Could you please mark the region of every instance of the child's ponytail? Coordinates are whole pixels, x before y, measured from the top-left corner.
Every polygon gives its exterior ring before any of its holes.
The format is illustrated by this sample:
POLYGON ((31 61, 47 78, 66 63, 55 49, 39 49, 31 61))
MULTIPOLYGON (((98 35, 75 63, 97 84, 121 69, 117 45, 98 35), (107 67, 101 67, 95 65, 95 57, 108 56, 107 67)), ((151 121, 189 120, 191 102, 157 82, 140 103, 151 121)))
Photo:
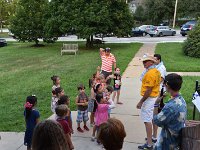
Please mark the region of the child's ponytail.
POLYGON ((37 102, 37 97, 33 95, 32 96, 28 96, 26 100, 26 102, 24 106, 25 108, 25 118, 26 120, 29 119, 30 115, 31 115, 32 109, 35 105, 37 102))
POLYGON ((100 89, 101 84, 99 83, 97 83, 94 87, 94 92, 97 94, 99 87, 100 89))
POLYGON ((52 80, 54 85, 56 85, 57 78, 60 78, 58 76, 54 75, 51 77, 51 81, 52 80))

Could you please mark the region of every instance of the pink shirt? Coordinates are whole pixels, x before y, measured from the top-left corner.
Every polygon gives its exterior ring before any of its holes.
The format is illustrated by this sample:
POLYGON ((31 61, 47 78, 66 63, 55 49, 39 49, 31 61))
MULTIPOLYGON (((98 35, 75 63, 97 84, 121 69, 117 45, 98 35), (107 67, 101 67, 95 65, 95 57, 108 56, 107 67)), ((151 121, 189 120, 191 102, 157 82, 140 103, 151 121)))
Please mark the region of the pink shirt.
POLYGON ((115 64, 116 60, 114 56, 115 55, 110 54, 110 56, 106 57, 105 55, 101 55, 102 63, 101 71, 102 70, 108 72, 112 72, 112 66, 114 62, 115 64))
POLYGON ((107 121, 108 119, 108 113, 109 105, 107 104, 98 104, 97 110, 96 110, 95 114, 96 122, 95 120, 95 125, 98 126, 107 121))

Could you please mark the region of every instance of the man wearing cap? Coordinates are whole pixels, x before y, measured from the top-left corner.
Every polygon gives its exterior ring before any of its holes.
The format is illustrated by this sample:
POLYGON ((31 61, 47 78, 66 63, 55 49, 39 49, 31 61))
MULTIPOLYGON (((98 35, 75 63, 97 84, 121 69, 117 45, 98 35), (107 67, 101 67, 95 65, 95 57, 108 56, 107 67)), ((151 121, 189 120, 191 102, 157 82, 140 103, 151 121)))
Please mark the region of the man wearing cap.
POLYGON ((154 64, 156 61, 154 57, 153 56, 145 55, 144 55, 142 59, 145 70, 146 69, 142 74, 140 79, 142 82, 141 91, 141 95, 142 97, 137 106, 138 109, 141 109, 141 118, 145 125, 147 137, 147 143, 141 146, 138 146, 138 149, 153 149, 152 138, 152 122, 153 116, 154 104, 160 92, 159 93, 161 79, 161 75, 159 71, 157 70, 155 65, 154 64))
MULTIPOLYGON (((110 75, 112 75, 112 67, 113 65, 115 70, 116 66, 116 60, 114 55, 110 53, 110 48, 106 48, 105 50, 102 48, 100 48, 100 54, 102 62, 101 70, 101 74, 103 74, 105 78, 105 79, 110 75)), ((107 84, 110 84, 111 83, 111 79, 110 78, 107 82, 107 84)))

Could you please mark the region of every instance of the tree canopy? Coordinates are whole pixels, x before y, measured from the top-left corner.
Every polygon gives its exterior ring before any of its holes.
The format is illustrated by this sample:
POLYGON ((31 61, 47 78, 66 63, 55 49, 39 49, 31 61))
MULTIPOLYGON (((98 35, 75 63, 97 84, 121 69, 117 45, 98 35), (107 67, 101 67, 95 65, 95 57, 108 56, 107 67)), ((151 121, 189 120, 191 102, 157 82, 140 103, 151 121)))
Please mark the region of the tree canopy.
POLYGON ((46 9, 48 4, 48 0, 19 0, 16 11, 15 15, 11 18, 10 23, 10 29, 11 31, 19 41, 30 41, 28 42, 34 41, 38 46, 39 40, 40 38, 44 38, 45 37, 45 33, 44 29, 47 18, 45 18, 46 9))
MULTIPOLYGON (((175 4, 176 0, 146 0, 145 5, 145 12, 148 20, 153 24, 158 24, 162 22, 164 20, 168 20, 170 24, 172 22, 174 14, 175 4)), ((177 11, 177 18, 197 18, 200 14, 200 1, 198 0, 178 0, 177 11)))
POLYGON ((51 0, 49 8, 49 13, 50 15, 45 28, 49 37, 57 37, 63 34, 65 34, 72 29, 72 28, 76 30, 76 34, 81 38, 87 39, 87 46, 92 46, 93 42, 93 35, 99 33, 105 34, 108 33, 113 33, 119 36, 127 35, 130 31, 133 25, 133 18, 125 1, 99 0, 95 0, 91 1, 85 0, 72 0, 74 1, 66 0, 61 1, 59 0, 51 0))
POLYGON ((2 33, 2 29, 3 25, 8 24, 8 23, 10 16, 12 16, 14 14, 18 0, 0 0, 0 23, 1 31, 2 33))

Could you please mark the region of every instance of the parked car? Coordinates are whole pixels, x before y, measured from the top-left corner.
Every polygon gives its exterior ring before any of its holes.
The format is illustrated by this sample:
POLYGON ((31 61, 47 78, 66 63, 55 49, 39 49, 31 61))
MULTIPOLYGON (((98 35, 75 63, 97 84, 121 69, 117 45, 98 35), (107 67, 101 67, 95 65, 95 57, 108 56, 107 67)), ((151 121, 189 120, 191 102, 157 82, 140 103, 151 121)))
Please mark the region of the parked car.
POLYGON ((109 33, 105 34, 101 33, 97 33, 96 35, 95 33, 95 37, 100 38, 107 37, 111 37, 115 36, 114 33, 109 33))
POLYGON ((160 26, 168 26, 170 24, 167 22, 163 22, 158 25, 160 26))
POLYGON ((155 26, 149 33, 149 34, 151 37, 156 36, 160 36, 158 37, 165 36, 171 36, 169 35, 174 36, 176 33, 177 32, 173 29, 169 28, 169 26, 156 26, 158 27, 155 26))
POLYGON ((183 27, 183 25, 194 25, 192 26, 196 25, 197 21, 196 20, 193 20, 189 21, 179 27, 183 27))
POLYGON ((0 39, 0 47, 8 46, 7 45, 7 43, 5 39, 0 39))
POLYGON ((134 28, 133 28, 131 32, 131 37, 136 36, 146 36, 147 34, 147 32, 143 30, 142 30, 138 27, 134 28))
POLYGON ((195 26, 197 22, 195 21, 190 21, 186 23, 187 24, 182 25, 181 29, 180 34, 183 36, 187 35, 189 31, 191 31, 195 26))
POLYGON ((138 28, 141 30, 146 31, 147 35, 149 31, 155 27, 152 25, 143 25, 138 28))
POLYGON ((152 25, 143 25, 132 29, 131 36, 146 36, 150 30, 155 26, 152 25))

